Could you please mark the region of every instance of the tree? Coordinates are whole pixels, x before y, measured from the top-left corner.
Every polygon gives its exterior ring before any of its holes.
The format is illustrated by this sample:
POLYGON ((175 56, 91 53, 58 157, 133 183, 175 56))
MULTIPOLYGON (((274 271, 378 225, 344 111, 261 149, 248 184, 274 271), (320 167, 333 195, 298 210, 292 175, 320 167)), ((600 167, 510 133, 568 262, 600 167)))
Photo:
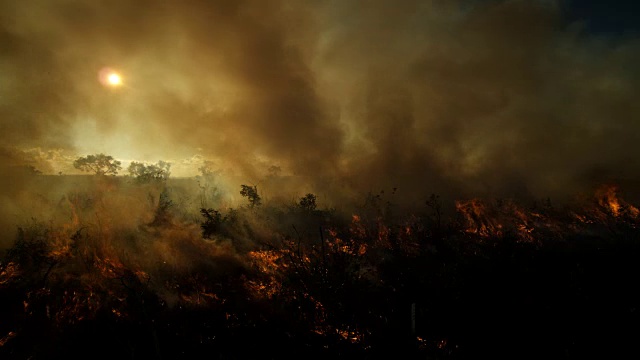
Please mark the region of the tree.
POLYGON ((128 169, 130 176, 135 177, 138 182, 145 183, 155 181, 165 181, 169 178, 170 174, 170 170, 171 164, 167 162, 161 160, 156 164, 147 164, 133 161, 129 166, 128 169))
POLYGON ((255 186, 241 185, 241 189, 240 194, 248 199, 251 208, 261 205, 261 198, 258 193, 257 190, 257 186, 255 186))
POLYGON ((215 177, 219 175, 220 171, 218 170, 214 170, 215 164, 214 162, 210 161, 206 161, 205 160, 202 166, 198 168, 198 170, 201 174, 202 178, 206 180, 212 179, 215 177))
POLYGON ((278 177, 282 171, 281 167, 273 165, 269 167, 268 170, 269 177, 278 177))
POLYGON ((197 182, 201 191, 200 196, 201 205, 204 209, 208 207, 209 202, 218 203, 221 201, 223 195, 219 188, 217 179, 221 173, 221 170, 215 169, 215 163, 211 161, 204 161, 203 165, 198 168, 201 175, 196 176, 197 182))
POLYGON ((212 238, 214 234, 215 234, 219 231, 221 226, 226 219, 222 217, 222 214, 218 210, 201 208, 200 213, 206 220, 201 224, 202 234, 203 238, 208 239, 212 238))
POLYGON ((304 196, 304 197, 300 198, 299 204, 300 208, 305 209, 303 210, 311 212, 315 210, 317 206, 316 201, 316 197, 313 193, 309 193, 304 196))
POLYGON ((120 161, 116 160, 111 156, 100 153, 101 154, 89 155, 85 157, 80 157, 74 161, 73 166, 77 169, 87 172, 93 172, 97 175, 117 175, 118 171, 122 169, 120 161))
POLYGON ((160 194, 159 199, 154 218, 150 225, 155 226, 161 226, 166 225, 171 223, 171 215, 170 210, 173 206, 173 202, 170 198, 169 190, 166 187, 160 194))

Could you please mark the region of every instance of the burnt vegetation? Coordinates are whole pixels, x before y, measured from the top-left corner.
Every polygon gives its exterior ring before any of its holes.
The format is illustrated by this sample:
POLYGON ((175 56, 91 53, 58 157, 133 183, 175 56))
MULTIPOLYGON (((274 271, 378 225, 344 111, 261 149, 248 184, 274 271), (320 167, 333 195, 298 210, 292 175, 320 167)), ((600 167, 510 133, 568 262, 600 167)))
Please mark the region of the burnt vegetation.
POLYGON ((238 207, 186 207, 177 184, 152 174, 153 181, 128 181, 124 178, 96 179, 89 191, 69 193, 56 206, 68 215, 65 221, 30 221, 20 226, 14 244, 4 252, 0 265, 0 357, 4 359, 113 358, 146 359, 191 359, 202 355, 219 359, 304 357, 309 358, 382 358, 391 353, 400 358, 458 359, 463 358, 582 358, 596 354, 608 357, 637 353, 639 298, 635 289, 640 279, 640 211, 620 197, 616 187, 602 187, 591 198, 569 205, 555 205, 549 200, 524 204, 511 200, 474 199, 448 204, 456 208, 448 214, 445 203, 435 194, 425 199, 423 208, 411 213, 400 212, 383 192, 366 196, 360 206, 348 212, 322 207, 315 194, 306 194, 291 205, 263 201, 256 187, 243 185, 239 191, 246 203, 238 207), (119 196, 127 202, 144 204, 135 211, 115 202, 119 196), (133 197, 147 193, 148 204, 133 197))

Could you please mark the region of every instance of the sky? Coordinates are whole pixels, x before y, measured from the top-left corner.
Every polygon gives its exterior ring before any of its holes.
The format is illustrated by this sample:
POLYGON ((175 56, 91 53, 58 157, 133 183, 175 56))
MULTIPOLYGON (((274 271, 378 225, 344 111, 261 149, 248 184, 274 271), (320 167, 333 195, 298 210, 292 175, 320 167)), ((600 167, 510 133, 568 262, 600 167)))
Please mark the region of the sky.
POLYGON ((409 197, 415 193, 493 194, 542 196, 564 193, 593 182, 640 178, 640 162, 635 160, 640 146, 640 49, 638 7, 630 2, 555 0, 369 0, 252 1, 248 0, 58 0, 0 1, 0 171, 7 173, 31 166, 45 173, 75 173, 70 163, 79 156, 104 152, 124 162, 170 160, 174 176, 192 176, 206 162, 223 174, 256 183, 276 165, 283 175, 297 178, 300 191, 342 193, 399 188, 409 197), (123 86, 109 87, 99 81, 99 73, 111 68, 122 76, 123 86))
POLYGON ((612 1, 600 0, 569 0, 564 3, 564 16, 567 22, 583 22, 586 26, 586 31, 590 34, 594 34, 633 35, 637 36, 640 30, 640 4, 636 1, 628 1, 616 0, 612 1))

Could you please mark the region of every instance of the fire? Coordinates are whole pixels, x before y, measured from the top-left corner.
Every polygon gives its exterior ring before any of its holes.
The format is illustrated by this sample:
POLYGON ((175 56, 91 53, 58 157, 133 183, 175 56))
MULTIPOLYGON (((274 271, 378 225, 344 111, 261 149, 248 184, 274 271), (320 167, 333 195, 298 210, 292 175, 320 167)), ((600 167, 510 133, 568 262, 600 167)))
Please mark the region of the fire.
POLYGON ((271 273, 278 269, 280 265, 279 266, 278 262, 284 255, 282 252, 269 250, 263 250, 261 251, 252 251, 248 253, 248 256, 254 266, 255 266, 263 273, 271 273))
POLYGON ((100 306, 101 300, 100 296, 89 289, 82 289, 86 291, 65 291, 62 300, 62 304, 54 316, 57 323, 74 324, 80 322, 86 319, 90 319, 95 316, 95 312, 100 306))
POLYGON ((543 213, 536 210, 524 208, 511 200, 503 200, 490 203, 479 199, 474 199, 466 201, 456 201, 457 212, 462 215, 462 220, 463 231, 468 234, 477 236, 483 239, 494 238, 502 238, 506 236, 515 236, 518 242, 537 243, 548 234, 561 231, 562 227, 558 221, 543 213))
POLYGON ((271 298, 280 292, 282 288, 282 284, 280 280, 281 275, 279 272, 288 266, 282 263, 283 258, 287 251, 262 250, 260 251, 252 251, 248 253, 248 257, 256 270, 265 277, 259 280, 246 280, 245 285, 248 290, 258 298, 271 298))
POLYGON ((350 232, 352 237, 354 238, 358 238, 362 239, 367 237, 367 230, 360 216, 355 214, 352 216, 352 220, 350 228, 350 232))
POLYGON ((617 186, 608 185, 610 186, 603 186, 596 191, 596 198, 600 206, 606 209, 609 213, 615 217, 619 217, 623 215, 626 215, 631 218, 638 218, 640 211, 635 207, 627 203, 623 200, 619 198, 618 194, 619 190, 617 186))
POLYGON ((0 347, 4 346, 5 344, 17 335, 17 333, 10 331, 5 337, 1 338, 0 339, 0 347))
POLYGON ((618 198, 617 195, 618 190, 616 186, 604 186, 597 190, 596 195, 599 205, 607 209, 617 218, 620 214, 622 207, 618 198))
POLYGON ((337 335, 338 339, 343 341, 347 341, 353 344, 359 343, 363 341, 365 336, 364 332, 352 329, 348 326, 341 328, 333 328, 329 326, 319 326, 314 329, 313 332, 321 336, 325 336, 333 334, 337 335))
POLYGON ((0 265, 0 286, 8 284, 17 276, 19 275, 18 267, 15 263, 11 262, 10 262, 5 265, 1 264, 0 265))
POLYGON ((585 225, 590 224, 604 224, 613 220, 611 218, 636 228, 640 219, 640 210, 627 202, 619 196, 618 187, 613 185, 606 185, 599 188, 595 191, 593 200, 590 200, 591 203, 586 206, 581 210, 572 211, 571 216, 581 224, 585 225))
MULTIPOLYGON (((208 267, 214 254, 200 250, 218 245, 191 235, 185 237, 195 246, 187 253, 197 266, 177 266, 181 261, 169 259, 180 256, 181 236, 171 236, 167 242, 158 229, 140 228, 139 232, 148 236, 165 257, 158 260, 131 257, 119 250, 118 226, 101 207, 86 206, 82 197, 70 196, 63 202, 68 222, 59 226, 45 225, 39 231, 25 232, 26 243, 40 245, 41 254, 35 265, 18 257, 10 258, 0 264, 0 289, 15 286, 32 271, 41 286, 28 290, 22 299, 25 317, 47 314, 45 318, 61 328, 106 316, 121 323, 140 320, 139 310, 131 305, 143 299, 141 294, 152 294, 158 302, 155 315, 172 314, 172 308, 195 310, 204 313, 210 309, 224 315, 220 326, 231 328, 243 323, 256 324, 271 315, 267 311, 254 318, 244 312, 244 306, 234 309, 235 295, 228 296, 230 283, 236 284, 233 293, 242 295, 242 301, 266 307, 275 304, 273 314, 280 314, 283 309, 294 314, 294 320, 305 324, 296 328, 319 335, 321 342, 363 349, 376 346, 372 340, 376 331, 387 324, 388 305, 402 300, 403 283, 404 265, 393 261, 437 259, 442 240, 453 240, 454 247, 446 251, 459 251, 464 255, 493 248, 514 241, 526 250, 550 240, 578 238, 585 233, 599 235, 598 231, 638 226, 639 211, 620 197, 616 187, 603 187, 580 208, 556 209, 548 205, 531 204, 526 206, 511 200, 470 199, 456 202, 456 217, 434 221, 425 212, 398 218, 364 212, 339 218, 337 224, 323 218, 319 235, 316 225, 290 236, 280 228, 271 232, 263 243, 255 243, 253 248, 225 253, 240 270, 228 284, 216 277, 208 267), (354 289, 369 291, 373 299, 379 294, 390 296, 369 308, 361 298, 352 301, 354 289), (87 209, 100 220, 94 228, 86 226, 87 209)), ((453 339, 416 337, 417 349, 438 353, 450 352, 457 346, 453 339)), ((0 347, 15 337, 15 333, 11 333, 0 340, 0 347)), ((6 326, 5 331, 21 327, 6 326)))
POLYGON ((456 201, 456 210, 463 215, 466 223, 465 230, 468 233, 476 234, 482 237, 488 237, 496 235, 499 236, 501 235, 502 224, 498 223, 494 218, 489 215, 486 205, 480 199, 473 199, 466 201, 456 201))
POLYGON ((344 340, 348 341, 352 343, 358 343, 362 341, 364 337, 364 334, 354 330, 352 330, 347 327, 346 329, 335 329, 335 332, 344 340))
POLYGON ((340 253, 362 256, 366 254, 368 246, 364 241, 366 238, 367 230, 361 222, 361 218, 357 215, 353 215, 351 224, 349 229, 350 235, 347 240, 343 240, 335 229, 328 229, 329 238, 326 243, 330 251, 340 253))
POLYGON ((465 233, 479 237, 479 239, 502 238, 506 236, 515 236, 518 241, 538 244, 543 240, 563 238, 574 233, 584 231, 584 227, 607 223, 615 219, 636 228, 640 219, 640 210, 625 201, 618 196, 618 189, 614 186, 605 186, 598 189, 595 193, 595 201, 588 201, 579 208, 567 212, 574 221, 566 218, 567 213, 561 213, 547 205, 542 208, 535 206, 531 209, 525 208, 511 200, 501 200, 492 202, 476 199, 456 202, 456 210, 462 217, 461 225, 465 233))

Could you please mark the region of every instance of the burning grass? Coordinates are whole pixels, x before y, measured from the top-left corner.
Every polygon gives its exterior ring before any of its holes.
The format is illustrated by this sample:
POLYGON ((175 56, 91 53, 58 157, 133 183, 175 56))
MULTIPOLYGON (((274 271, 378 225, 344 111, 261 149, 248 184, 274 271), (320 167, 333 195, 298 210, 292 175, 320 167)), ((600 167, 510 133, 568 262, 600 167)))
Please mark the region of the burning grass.
POLYGON ((204 351, 222 357, 297 355, 319 357, 373 357, 391 350, 403 356, 449 357, 563 354, 580 357, 592 341, 610 340, 610 333, 625 339, 634 335, 614 329, 606 333, 586 317, 617 327, 636 319, 640 301, 630 289, 640 278, 637 262, 640 218, 638 209, 621 198, 616 187, 599 188, 591 199, 571 206, 555 207, 548 202, 524 205, 512 200, 462 200, 455 203, 456 213, 444 217, 432 196, 422 213, 398 215, 372 203, 354 213, 343 214, 327 209, 279 207, 268 204, 253 208, 204 210, 201 224, 181 215, 189 211, 172 208, 169 197, 135 207, 134 216, 111 209, 124 197, 113 184, 105 190, 112 197, 76 193, 58 204, 69 215, 64 223, 34 221, 20 228, 17 239, 0 262, 0 335, 0 354, 5 358, 55 358, 88 354, 96 346, 110 346, 96 357, 167 358, 188 358, 204 351), (538 326, 546 326, 542 334, 533 330, 538 326), (523 350, 535 344, 537 350, 523 350))

